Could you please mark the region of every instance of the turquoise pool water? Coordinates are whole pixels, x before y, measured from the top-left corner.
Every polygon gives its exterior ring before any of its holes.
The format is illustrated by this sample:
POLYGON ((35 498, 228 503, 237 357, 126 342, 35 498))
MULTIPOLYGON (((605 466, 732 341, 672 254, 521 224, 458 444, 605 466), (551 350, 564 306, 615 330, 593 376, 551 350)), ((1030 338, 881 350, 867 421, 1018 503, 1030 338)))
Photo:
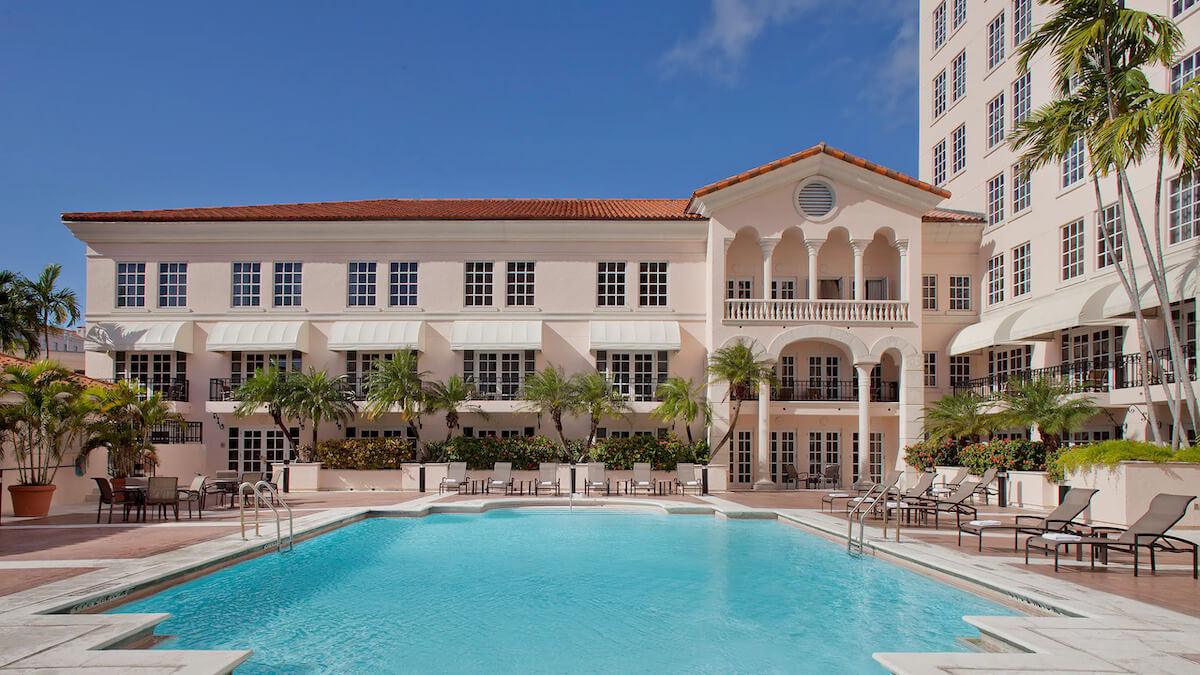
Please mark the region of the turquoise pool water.
POLYGON ((115 609, 120 612, 171 612, 158 632, 173 635, 160 648, 254 649, 254 657, 238 672, 615 672, 882 672, 870 655, 878 651, 960 651, 956 637, 978 635, 961 616, 1014 614, 1013 610, 871 557, 850 558, 841 546, 776 522, 628 512, 501 510, 482 515, 438 515, 414 519, 372 518, 300 543, 291 555, 268 554, 218 571, 115 609))

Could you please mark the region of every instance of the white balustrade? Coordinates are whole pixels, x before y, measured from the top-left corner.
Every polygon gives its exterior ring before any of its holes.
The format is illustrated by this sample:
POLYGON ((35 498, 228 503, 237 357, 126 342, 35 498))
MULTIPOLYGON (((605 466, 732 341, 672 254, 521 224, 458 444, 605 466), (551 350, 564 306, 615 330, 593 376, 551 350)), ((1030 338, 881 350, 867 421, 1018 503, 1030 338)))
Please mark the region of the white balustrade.
POLYGON ((724 320, 732 322, 795 323, 904 323, 909 321, 909 303, 904 301, 884 300, 841 300, 831 299, 819 300, 797 299, 726 299, 724 320))

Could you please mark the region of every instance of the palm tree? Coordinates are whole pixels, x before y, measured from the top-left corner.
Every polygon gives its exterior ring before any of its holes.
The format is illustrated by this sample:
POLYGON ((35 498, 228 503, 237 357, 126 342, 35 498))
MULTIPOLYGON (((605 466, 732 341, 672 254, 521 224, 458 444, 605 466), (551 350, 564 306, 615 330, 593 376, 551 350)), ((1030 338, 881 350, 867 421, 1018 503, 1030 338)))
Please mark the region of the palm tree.
POLYGON ((650 413, 656 418, 672 425, 680 421, 684 423, 689 444, 693 443, 693 436, 691 426, 698 417, 702 418, 705 428, 711 424, 712 410, 705 393, 703 385, 696 385, 689 379, 677 376, 669 378, 656 389, 660 404, 650 413))
POLYGON ((420 445, 419 429, 421 416, 426 406, 424 378, 429 375, 429 371, 419 371, 419 354, 412 350, 402 350, 395 353, 393 358, 377 360, 366 379, 366 412, 369 417, 376 418, 397 409, 405 423, 409 426, 415 447, 415 457, 418 462, 424 461, 424 453, 420 445))
POLYGON ((318 442, 318 433, 320 425, 323 421, 333 421, 345 424, 358 412, 352 395, 346 384, 346 376, 331 376, 324 370, 318 371, 310 367, 308 373, 297 373, 292 376, 292 390, 289 402, 290 414, 302 422, 309 419, 312 424, 312 442, 311 447, 314 451, 318 442))
POLYGON ((445 419, 447 428, 446 441, 450 440, 454 432, 460 428, 460 412, 471 412, 486 419, 490 416, 476 405, 469 405, 470 401, 474 400, 477 394, 474 385, 455 374, 444 382, 431 382, 427 388, 426 395, 426 410, 431 413, 445 411, 446 415, 445 419))
POLYGON ((44 360, 28 364, 20 363, 7 366, 0 381, 0 395, 6 402, 0 409, 0 431, 4 437, 0 452, 11 447, 18 467, 18 485, 51 485, 67 448, 74 447, 85 436, 87 424, 95 410, 91 399, 84 395, 84 389, 74 378, 73 374, 52 361, 44 360))
POLYGON ((38 320, 35 310, 28 296, 28 286, 23 277, 9 270, 0 270, 0 351, 13 352, 20 350, 29 358, 36 358, 40 350, 38 320))
POLYGON ((589 419, 589 433, 585 447, 590 447, 595 439, 598 426, 603 417, 625 417, 631 410, 625 395, 618 391, 603 374, 594 371, 584 374, 579 374, 572 378, 575 391, 575 400, 578 411, 587 415, 589 419))
POLYGON ((537 413, 539 417, 543 414, 549 415, 559 436, 565 452, 568 445, 563 430, 562 421, 563 415, 572 413, 578 409, 577 390, 572 381, 561 367, 549 366, 526 377, 520 391, 520 398, 526 401, 526 409, 537 413))
POLYGON ((289 457, 295 457, 296 441, 292 437, 286 421, 293 417, 294 408, 295 382, 292 374, 273 365, 256 370, 252 376, 241 383, 233 393, 233 398, 239 402, 233 413, 240 418, 253 415, 263 408, 287 440, 289 447, 289 457))
POLYGON ((1045 378, 1038 378, 1025 381, 1015 379, 1009 382, 1007 389, 1003 396, 1004 408, 997 416, 999 424, 1005 427, 1018 426, 1029 427, 1036 426, 1047 450, 1052 451, 1058 448, 1064 435, 1079 428, 1088 420, 1100 412, 1087 396, 1072 396, 1073 390, 1069 384, 1045 378))
POLYGON ((157 454, 151 435, 156 426, 171 424, 181 425, 184 421, 183 416, 172 411, 160 392, 149 392, 138 382, 122 381, 106 388, 94 387, 87 392, 94 398, 98 414, 89 426, 90 438, 80 450, 84 458, 91 450, 102 447, 107 450, 114 477, 119 478, 130 475, 138 464, 144 463, 152 466, 157 464, 157 454))
POLYGON ((924 432, 931 441, 940 442, 949 438, 966 444, 978 442, 981 437, 997 428, 997 417, 985 411, 988 405, 987 399, 972 391, 965 391, 946 395, 924 408, 924 432))
POLYGON ((744 342, 739 340, 733 344, 714 351, 710 357, 706 369, 713 383, 721 382, 727 384, 729 389, 728 397, 733 403, 733 409, 728 430, 712 451, 714 455, 729 441, 736 428, 743 402, 756 394, 757 387, 765 386, 770 387, 776 383, 776 376, 773 362, 760 357, 753 349, 744 342))
POLYGON ((34 313, 39 317, 43 340, 42 344, 45 349, 49 348, 49 334, 51 326, 74 323, 80 314, 78 301, 75 291, 68 288, 60 288, 56 286, 62 265, 52 264, 46 266, 36 280, 26 281, 28 299, 34 313))

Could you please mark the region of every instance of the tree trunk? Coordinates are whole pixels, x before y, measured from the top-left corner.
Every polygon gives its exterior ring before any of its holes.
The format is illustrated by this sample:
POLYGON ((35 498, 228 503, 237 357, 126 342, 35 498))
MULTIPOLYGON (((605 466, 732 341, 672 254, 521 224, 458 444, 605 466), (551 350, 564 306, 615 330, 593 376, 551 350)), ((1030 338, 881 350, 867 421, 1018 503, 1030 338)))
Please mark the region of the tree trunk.
POLYGON ((718 452, 731 438, 735 430, 740 415, 740 411, 743 400, 739 395, 734 398, 734 406, 729 428, 726 433, 716 447, 710 451, 710 458, 718 452))
POLYGON ((694 443, 693 439, 693 435, 690 427, 690 423, 685 423, 686 433, 689 445, 691 445, 694 443))

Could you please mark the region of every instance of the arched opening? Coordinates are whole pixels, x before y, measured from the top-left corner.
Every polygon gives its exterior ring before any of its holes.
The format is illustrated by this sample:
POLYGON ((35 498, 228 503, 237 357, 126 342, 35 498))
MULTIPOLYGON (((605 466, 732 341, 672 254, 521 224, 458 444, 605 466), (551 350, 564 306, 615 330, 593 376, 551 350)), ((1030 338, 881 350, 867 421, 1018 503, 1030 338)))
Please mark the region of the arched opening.
POLYGON ((817 298, 822 299, 847 299, 852 297, 850 288, 854 277, 854 257, 847 231, 843 228, 838 227, 832 229, 818 253, 818 261, 817 298))
POLYGON ((854 355, 847 346, 834 340, 820 339, 804 339, 791 342, 783 347, 776 361, 776 372, 779 383, 771 399, 779 401, 857 401, 857 389, 855 383, 854 355))
POLYGON ((863 264, 864 268, 865 300, 899 300, 900 264, 899 251, 882 232, 877 232, 874 238, 865 250, 863 264))
POLYGON ((784 232, 772 255, 772 281, 771 298, 786 300, 803 299, 808 297, 808 253, 802 232, 797 228, 790 228, 784 232))
POLYGON ((757 233, 751 228, 744 228, 738 232, 726 251, 725 264, 726 289, 725 294, 726 299, 741 299, 762 298, 762 277, 763 253, 758 243, 757 233))

